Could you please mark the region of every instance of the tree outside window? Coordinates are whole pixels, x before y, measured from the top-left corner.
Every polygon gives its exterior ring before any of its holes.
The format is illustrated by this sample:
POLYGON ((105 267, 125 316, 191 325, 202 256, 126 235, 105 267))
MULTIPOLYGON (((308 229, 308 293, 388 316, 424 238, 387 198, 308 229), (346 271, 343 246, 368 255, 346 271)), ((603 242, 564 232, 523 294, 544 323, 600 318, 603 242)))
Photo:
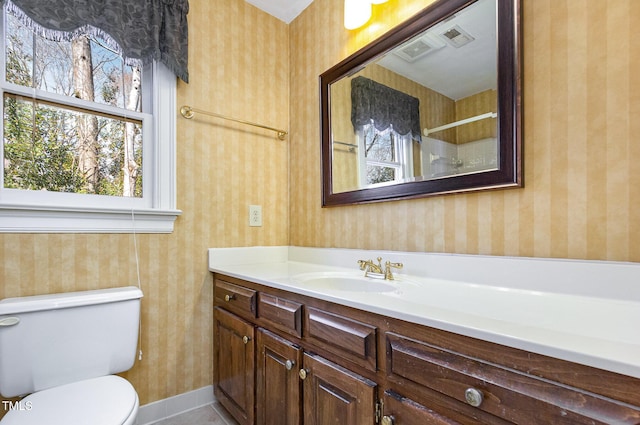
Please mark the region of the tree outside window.
POLYGON ((142 166, 142 103, 142 68, 138 65, 132 66, 125 63, 122 57, 109 48, 106 41, 94 35, 80 35, 69 42, 48 40, 36 34, 10 14, 5 13, 5 68, 3 148, 4 187, 10 189, 76 193, 139 198, 143 195, 142 166))
POLYGON ((392 126, 382 131, 377 130, 373 124, 363 126, 358 135, 363 147, 360 162, 362 186, 368 186, 390 182, 396 182, 412 176, 411 166, 412 162, 410 158, 411 152, 410 146, 411 140, 410 135, 402 136, 394 131, 392 126))

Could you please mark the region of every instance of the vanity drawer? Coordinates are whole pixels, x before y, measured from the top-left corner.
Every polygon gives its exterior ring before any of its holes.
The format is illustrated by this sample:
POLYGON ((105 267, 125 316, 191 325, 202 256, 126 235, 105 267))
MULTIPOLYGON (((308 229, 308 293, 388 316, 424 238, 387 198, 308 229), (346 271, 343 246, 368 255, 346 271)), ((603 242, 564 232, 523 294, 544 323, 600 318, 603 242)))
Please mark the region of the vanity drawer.
POLYGON ((302 337, 302 304, 283 298, 262 292, 258 294, 258 317, 267 320, 270 324, 279 329, 298 337, 302 337))
POLYGON ((221 306, 226 309, 239 313, 244 313, 248 314, 252 317, 255 317, 256 311, 256 305, 257 291, 219 279, 216 279, 215 283, 214 300, 215 304, 221 306))
POLYGON ((392 333, 386 333, 387 357, 387 373, 390 379, 401 382, 398 378, 423 386, 510 422, 532 424, 566 423, 571 424, 637 424, 640 420, 640 411, 615 401, 611 400, 547 380, 538 379, 529 375, 456 353, 425 342, 392 333))
POLYGON ((305 339, 310 341, 359 365, 371 370, 376 370, 376 342, 377 328, 369 324, 363 323, 347 317, 311 307, 305 307, 305 339))

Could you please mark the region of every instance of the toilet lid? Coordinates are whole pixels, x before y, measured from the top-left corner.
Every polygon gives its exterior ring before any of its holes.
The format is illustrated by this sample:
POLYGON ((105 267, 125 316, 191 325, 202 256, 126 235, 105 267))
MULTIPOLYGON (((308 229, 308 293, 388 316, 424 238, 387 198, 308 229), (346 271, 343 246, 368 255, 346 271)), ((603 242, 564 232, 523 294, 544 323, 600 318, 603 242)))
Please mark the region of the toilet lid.
POLYGON ((22 399, 18 405, 7 413, 1 421, 2 425, 40 425, 44 424, 53 425, 88 424, 95 425, 120 425, 133 422, 129 419, 136 414, 139 402, 137 394, 131 384, 121 377, 110 375, 102 377, 85 380, 52 388, 34 393, 22 399))

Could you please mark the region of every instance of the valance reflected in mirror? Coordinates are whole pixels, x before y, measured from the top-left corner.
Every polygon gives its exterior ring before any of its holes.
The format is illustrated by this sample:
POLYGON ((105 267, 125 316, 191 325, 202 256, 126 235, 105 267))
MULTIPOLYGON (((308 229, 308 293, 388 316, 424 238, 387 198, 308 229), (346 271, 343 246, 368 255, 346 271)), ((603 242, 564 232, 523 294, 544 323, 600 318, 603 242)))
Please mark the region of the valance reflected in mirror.
POLYGON ((441 0, 321 75, 321 91, 323 174, 323 206, 412 198, 451 192, 521 186, 519 0, 441 0))

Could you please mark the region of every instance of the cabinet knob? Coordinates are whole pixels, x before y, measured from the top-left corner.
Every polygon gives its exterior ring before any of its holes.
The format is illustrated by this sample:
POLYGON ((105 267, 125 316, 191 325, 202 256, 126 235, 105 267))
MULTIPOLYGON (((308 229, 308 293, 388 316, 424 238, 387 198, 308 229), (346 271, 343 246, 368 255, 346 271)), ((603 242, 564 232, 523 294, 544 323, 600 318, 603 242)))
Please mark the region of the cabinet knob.
POLYGON ((291 370, 295 364, 295 362, 290 360, 287 360, 285 363, 285 367, 287 370, 291 370))
POLYGON ((393 416, 384 415, 381 421, 381 425, 393 425, 395 421, 393 416))
POLYGON ((230 295, 228 294, 224 296, 224 300, 227 302, 231 302, 230 301, 235 299, 235 295, 233 294, 230 295))
POLYGON ((307 378, 308 372, 308 371, 304 369, 300 369, 299 372, 299 376, 301 380, 305 380, 307 378))
POLYGON ((478 407, 482 404, 484 397, 483 398, 483 393, 481 391, 474 388, 468 388, 465 392, 465 399, 468 404, 474 407, 478 407))
POLYGON ((251 339, 251 338, 247 336, 243 336, 243 338, 242 339, 244 344, 248 344, 248 343, 251 339))

